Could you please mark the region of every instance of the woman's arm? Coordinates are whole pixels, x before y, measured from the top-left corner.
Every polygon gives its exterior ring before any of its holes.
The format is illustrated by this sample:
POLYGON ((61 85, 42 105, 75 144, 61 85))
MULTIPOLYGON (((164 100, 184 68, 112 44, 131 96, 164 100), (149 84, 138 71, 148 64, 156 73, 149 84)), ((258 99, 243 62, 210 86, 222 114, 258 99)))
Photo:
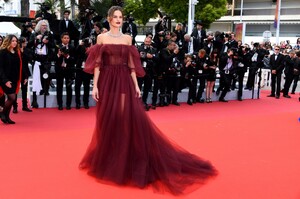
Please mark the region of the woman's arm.
POLYGON ((99 98, 98 83, 98 81, 100 73, 99 67, 96 67, 94 70, 93 85, 92 96, 94 100, 98 102, 99 98))

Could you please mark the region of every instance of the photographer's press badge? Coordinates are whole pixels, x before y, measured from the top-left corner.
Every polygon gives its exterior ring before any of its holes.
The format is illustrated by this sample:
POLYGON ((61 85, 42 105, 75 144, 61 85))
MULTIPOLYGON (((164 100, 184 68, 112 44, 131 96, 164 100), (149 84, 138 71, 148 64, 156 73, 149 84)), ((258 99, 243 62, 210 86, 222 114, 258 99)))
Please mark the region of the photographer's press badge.
POLYGON ((204 72, 202 70, 198 70, 198 73, 201 74, 204 72))

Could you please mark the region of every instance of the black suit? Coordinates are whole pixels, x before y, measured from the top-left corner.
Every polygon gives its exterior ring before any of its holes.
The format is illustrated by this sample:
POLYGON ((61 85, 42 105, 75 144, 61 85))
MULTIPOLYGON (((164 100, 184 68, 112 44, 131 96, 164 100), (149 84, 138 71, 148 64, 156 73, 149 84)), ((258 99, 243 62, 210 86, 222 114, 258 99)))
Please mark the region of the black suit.
MULTIPOLYGON (((56 55, 56 65, 55 67, 57 79, 57 102, 59 107, 62 107, 62 100, 63 84, 65 78, 66 89, 67 95, 67 99, 66 103, 67 107, 71 107, 72 97, 72 82, 74 78, 74 65, 75 63, 74 58, 74 54, 75 50, 73 46, 69 45, 68 46, 67 48, 69 52, 67 57, 62 55, 60 56, 56 55)), ((60 49, 63 45, 59 45, 60 49)))
POLYGON ((288 95, 289 89, 293 80, 294 76, 294 68, 296 60, 295 58, 291 58, 290 56, 286 56, 285 63, 285 69, 284 71, 285 75, 285 82, 283 92, 284 95, 288 95))
POLYGON ((200 29, 200 34, 198 34, 198 29, 194 29, 191 35, 191 36, 193 39, 193 46, 194 52, 197 52, 204 47, 204 40, 207 36, 206 35, 206 31, 202 29, 201 31, 200 29))
POLYGON ((275 95, 279 97, 280 96, 281 84, 281 77, 284 67, 285 56, 283 54, 279 53, 277 57, 277 59, 275 59, 275 54, 271 55, 270 59, 270 63, 271 69, 273 72, 275 69, 276 73, 277 74, 273 74, 272 72, 271 79, 271 95, 275 95))
POLYGON ((77 44, 79 37, 79 32, 75 26, 72 20, 68 20, 68 25, 67 27, 67 23, 65 19, 61 20, 60 19, 59 26, 59 34, 62 35, 62 33, 68 32, 70 36, 70 41, 73 40, 74 40, 75 45, 77 44))

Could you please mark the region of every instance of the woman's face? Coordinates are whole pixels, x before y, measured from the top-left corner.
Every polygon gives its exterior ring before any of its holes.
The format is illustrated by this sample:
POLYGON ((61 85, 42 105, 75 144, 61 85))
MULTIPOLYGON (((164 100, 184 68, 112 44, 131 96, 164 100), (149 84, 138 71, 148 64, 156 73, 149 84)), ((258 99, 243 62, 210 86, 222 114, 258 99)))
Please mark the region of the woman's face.
POLYGON ((110 19, 110 24, 112 27, 119 28, 122 26, 123 22, 123 16, 121 11, 117 10, 116 10, 113 15, 110 19))
POLYGON ((13 37, 11 41, 10 48, 12 49, 16 47, 18 43, 17 40, 17 38, 13 37))

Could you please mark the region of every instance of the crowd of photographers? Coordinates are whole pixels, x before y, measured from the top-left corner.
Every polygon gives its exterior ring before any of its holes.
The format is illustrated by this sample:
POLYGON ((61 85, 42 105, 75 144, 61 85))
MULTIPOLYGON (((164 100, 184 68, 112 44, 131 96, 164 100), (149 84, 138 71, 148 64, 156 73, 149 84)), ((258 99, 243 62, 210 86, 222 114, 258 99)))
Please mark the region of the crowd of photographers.
MULTIPOLYGON (((132 17, 128 17, 123 26, 122 32, 133 36, 133 44, 137 46, 140 56, 142 65, 146 72, 146 76, 137 79, 142 92, 142 99, 146 110, 153 109, 171 104, 179 106, 178 97, 182 89, 188 88, 187 104, 192 105, 196 103, 212 103, 212 93, 215 92, 220 102, 228 102, 225 95, 231 90, 238 89, 237 100, 243 101, 243 89, 254 90, 257 73, 259 78, 259 86, 263 85, 265 71, 271 71, 271 90, 270 97, 280 98, 280 93, 283 92, 283 97, 290 98, 289 89, 294 81, 291 93, 295 93, 299 77, 300 65, 300 39, 297 40, 297 45, 293 47, 287 42, 277 46, 272 46, 270 42, 246 44, 236 40, 234 32, 206 32, 201 21, 196 21, 194 30, 190 35, 185 33, 183 25, 179 22, 172 33, 166 27, 166 21, 163 17, 155 27, 155 34, 148 33, 142 45, 137 45, 134 38, 137 34, 137 29, 132 17), (245 88, 243 84, 245 72, 249 72, 245 88), (285 80, 284 87, 281 90, 281 82, 284 73, 285 80), (216 78, 219 82, 219 87, 215 88, 216 78), (150 104, 148 97, 151 91, 152 97, 150 104)), ((79 33, 73 22, 69 18, 70 12, 65 10, 63 18, 59 23, 59 32, 60 38, 56 39, 50 28, 49 22, 41 17, 24 25, 24 30, 19 41, 19 46, 28 50, 24 54, 33 67, 32 72, 32 97, 31 107, 38 108, 37 95, 49 96, 49 87, 56 87, 57 106, 59 110, 63 110, 63 85, 65 81, 66 93, 66 109, 70 111, 73 94, 73 84, 75 83, 75 94, 76 110, 82 107, 89 109, 89 95, 92 76, 83 71, 88 48, 96 43, 97 35, 107 32, 110 28, 98 22, 93 23, 89 11, 79 33), (52 83, 51 79, 56 79, 56 86, 52 83), (83 96, 80 91, 83 84, 84 89, 83 96)), ((27 102, 27 85, 22 85, 22 110, 31 111, 27 102)), ((13 112, 18 113, 16 102, 13 107, 13 112)))

